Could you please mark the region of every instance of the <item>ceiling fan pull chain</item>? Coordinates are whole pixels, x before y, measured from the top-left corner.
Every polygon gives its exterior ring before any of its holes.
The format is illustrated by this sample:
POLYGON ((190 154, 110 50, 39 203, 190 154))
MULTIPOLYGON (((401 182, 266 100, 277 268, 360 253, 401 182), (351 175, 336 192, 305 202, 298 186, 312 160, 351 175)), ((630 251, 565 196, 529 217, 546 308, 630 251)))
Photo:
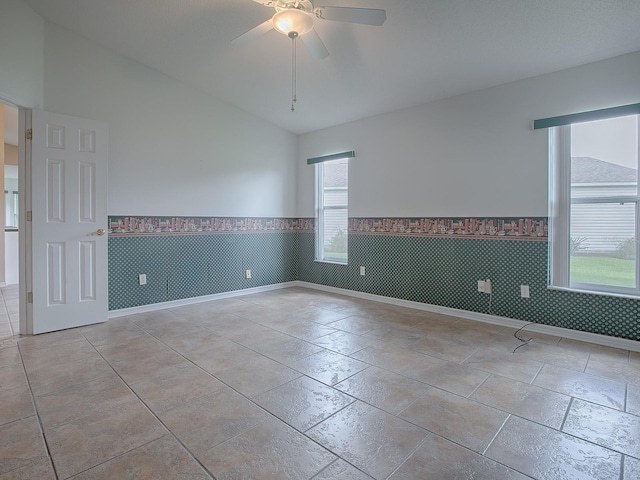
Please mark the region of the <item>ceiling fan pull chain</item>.
POLYGON ((297 60, 297 44, 296 40, 299 35, 295 32, 290 32, 289 35, 292 40, 292 100, 291 111, 294 112, 295 110, 295 104, 297 101, 297 60))

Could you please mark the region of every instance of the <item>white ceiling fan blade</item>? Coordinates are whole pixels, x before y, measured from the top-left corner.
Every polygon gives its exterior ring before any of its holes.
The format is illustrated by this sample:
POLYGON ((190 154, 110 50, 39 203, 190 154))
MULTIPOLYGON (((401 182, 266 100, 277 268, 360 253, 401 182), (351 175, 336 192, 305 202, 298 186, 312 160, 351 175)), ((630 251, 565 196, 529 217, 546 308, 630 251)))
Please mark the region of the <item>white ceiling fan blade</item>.
POLYGON ((321 60, 329 56, 329 52, 316 31, 313 29, 300 37, 312 56, 317 59, 321 60))
POLYGON ((344 7, 325 6, 314 9, 315 16, 321 19, 328 20, 362 24, 377 26, 381 26, 386 21, 386 14, 385 10, 379 9, 373 9, 344 7))
POLYGON ((268 19, 268 20, 232 40, 230 44, 237 45, 244 45, 273 29, 272 19, 268 19))

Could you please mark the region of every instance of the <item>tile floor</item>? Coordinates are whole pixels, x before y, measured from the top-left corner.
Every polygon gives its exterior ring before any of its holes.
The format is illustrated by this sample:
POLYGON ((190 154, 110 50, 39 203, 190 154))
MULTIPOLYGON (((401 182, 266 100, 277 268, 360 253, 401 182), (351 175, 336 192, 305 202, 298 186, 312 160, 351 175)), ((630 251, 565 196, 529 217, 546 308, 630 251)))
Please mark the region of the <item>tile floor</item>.
MULTIPOLYGON (((511 329, 301 288, 290 288, 115 319, 103 324, 3 342, 0 348, 0 479, 316 479, 575 479, 640 479, 640 354, 538 334, 531 343, 512 353, 519 344, 511 329)), ((14 303, 10 292, 4 291, 7 308, 14 303)))
POLYGON ((18 285, 17 284, 0 288, 0 342, 19 333, 18 300, 18 285))

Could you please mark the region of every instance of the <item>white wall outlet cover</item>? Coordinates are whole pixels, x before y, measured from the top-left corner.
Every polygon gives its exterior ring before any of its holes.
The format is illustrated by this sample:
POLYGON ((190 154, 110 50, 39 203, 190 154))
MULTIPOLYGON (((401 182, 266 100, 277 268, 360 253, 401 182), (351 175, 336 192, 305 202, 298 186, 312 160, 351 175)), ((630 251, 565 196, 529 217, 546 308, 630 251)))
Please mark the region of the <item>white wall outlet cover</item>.
POLYGON ((146 274, 139 274, 139 279, 138 277, 139 285, 146 285, 147 281, 146 274))
POLYGON ((484 289, 484 293, 488 293, 488 294, 492 293, 492 284, 490 279, 486 279, 485 282, 484 289))
POLYGON ((245 275, 246 279, 251 279, 251 271, 252 270, 248 269, 245 271, 245 275))
POLYGON ((528 285, 522 285, 520 286, 521 298, 530 298, 530 290, 528 285))
POLYGON ((361 276, 365 276, 365 266, 360 266, 360 274, 361 276))
POLYGON ((483 280, 478 280, 477 284, 478 292, 482 292, 481 293, 485 291, 485 281, 483 280))

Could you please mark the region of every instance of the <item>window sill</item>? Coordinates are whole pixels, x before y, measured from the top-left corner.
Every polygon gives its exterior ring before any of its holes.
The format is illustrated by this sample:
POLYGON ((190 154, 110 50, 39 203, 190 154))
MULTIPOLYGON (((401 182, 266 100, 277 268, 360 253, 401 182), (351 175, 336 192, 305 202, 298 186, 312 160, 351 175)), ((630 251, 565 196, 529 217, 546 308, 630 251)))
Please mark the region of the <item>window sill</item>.
POLYGON ((640 300, 640 294, 611 292, 591 290, 571 287, 561 287, 549 285, 547 287, 548 290, 564 291, 565 292, 585 294, 620 298, 636 300, 640 300))
POLYGON ((314 262, 319 263, 325 263, 329 264, 342 265, 347 266, 348 264, 348 262, 343 262, 328 260, 324 260, 314 259, 314 262))

